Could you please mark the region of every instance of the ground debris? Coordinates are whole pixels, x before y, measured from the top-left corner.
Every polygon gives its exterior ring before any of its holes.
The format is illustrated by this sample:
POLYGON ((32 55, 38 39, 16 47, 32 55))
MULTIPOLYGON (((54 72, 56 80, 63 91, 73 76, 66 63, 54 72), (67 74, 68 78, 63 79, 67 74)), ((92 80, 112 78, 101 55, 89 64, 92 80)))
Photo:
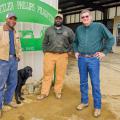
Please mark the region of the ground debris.
POLYGON ((33 117, 29 120, 43 120, 45 119, 33 117))

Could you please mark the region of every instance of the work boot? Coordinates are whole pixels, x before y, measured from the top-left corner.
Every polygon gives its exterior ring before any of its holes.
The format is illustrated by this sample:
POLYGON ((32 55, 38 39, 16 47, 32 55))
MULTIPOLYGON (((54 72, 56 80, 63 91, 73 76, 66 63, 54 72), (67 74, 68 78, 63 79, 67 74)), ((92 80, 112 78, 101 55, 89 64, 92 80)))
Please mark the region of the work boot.
POLYGON ((99 117, 101 114, 101 109, 95 109, 94 112, 94 117, 99 117))
POLYGON ((17 108, 18 106, 16 103, 12 102, 8 103, 3 104, 6 106, 10 106, 12 108, 17 108))
POLYGON ((87 107, 88 107, 88 103, 86 104, 82 103, 80 104, 75 108, 78 110, 82 110, 87 107))
POLYGON ((0 120, 2 118, 3 112, 1 108, 0 113, 0 120))
POLYGON ((48 96, 44 94, 40 94, 42 95, 37 96, 37 100, 41 100, 47 98, 45 97, 49 97, 48 96))
POLYGON ((55 93, 55 95, 57 99, 61 99, 62 96, 61 93, 55 93))

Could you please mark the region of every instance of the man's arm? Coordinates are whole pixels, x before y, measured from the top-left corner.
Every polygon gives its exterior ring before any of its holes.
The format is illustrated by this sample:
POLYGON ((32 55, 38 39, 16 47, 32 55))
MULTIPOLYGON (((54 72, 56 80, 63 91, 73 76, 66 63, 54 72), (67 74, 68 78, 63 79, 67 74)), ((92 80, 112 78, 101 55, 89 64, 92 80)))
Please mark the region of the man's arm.
POLYGON ((46 52, 48 45, 49 41, 48 32, 48 28, 45 32, 45 33, 42 45, 43 51, 46 52))
POLYGON ((78 59, 79 55, 78 48, 79 41, 78 43, 78 38, 77 33, 78 35, 77 29, 75 33, 75 38, 73 42, 73 47, 75 54, 76 59, 78 59))
POLYGON ((114 45, 115 40, 111 32, 102 24, 101 25, 101 30, 103 37, 105 40, 104 47, 102 52, 96 52, 95 56, 101 60, 106 56, 104 55, 107 55, 112 49, 113 44, 114 45))
POLYGON ((3 27, 4 26, 0 26, 0 41, 2 37, 3 27))
POLYGON ((73 29, 70 29, 69 36, 69 42, 70 46, 69 50, 70 48, 69 52, 72 52, 73 50, 73 45, 72 45, 75 38, 75 35, 73 31, 71 30, 73 29))
POLYGON ((101 25, 102 30, 101 28, 103 36, 105 40, 104 49, 103 47, 103 52, 105 55, 109 53, 112 49, 112 47, 114 44, 115 40, 111 32, 102 24, 101 25))

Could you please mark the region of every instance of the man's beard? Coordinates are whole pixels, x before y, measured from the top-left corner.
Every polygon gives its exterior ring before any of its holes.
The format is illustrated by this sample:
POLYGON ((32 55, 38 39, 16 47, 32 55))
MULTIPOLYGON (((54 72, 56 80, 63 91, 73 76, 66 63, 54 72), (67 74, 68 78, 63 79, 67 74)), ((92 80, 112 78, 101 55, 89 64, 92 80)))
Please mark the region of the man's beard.
POLYGON ((63 24, 63 22, 58 23, 56 22, 53 24, 57 27, 61 27, 63 24))
POLYGON ((14 30, 14 26, 11 26, 8 22, 6 23, 10 29, 14 30))

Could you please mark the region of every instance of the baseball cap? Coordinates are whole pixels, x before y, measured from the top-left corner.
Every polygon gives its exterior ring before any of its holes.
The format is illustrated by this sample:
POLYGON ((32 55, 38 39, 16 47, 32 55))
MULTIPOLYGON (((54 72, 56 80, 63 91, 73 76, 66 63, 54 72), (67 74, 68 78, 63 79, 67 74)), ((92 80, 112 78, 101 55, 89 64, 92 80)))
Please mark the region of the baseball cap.
POLYGON ((61 14, 57 14, 55 17, 55 18, 58 17, 62 18, 63 20, 63 15, 61 14))
POLYGON ((12 17, 15 17, 17 20, 16 14, 12 12, 10 12, 6 15, 6 19, 8 19, 12 17))

